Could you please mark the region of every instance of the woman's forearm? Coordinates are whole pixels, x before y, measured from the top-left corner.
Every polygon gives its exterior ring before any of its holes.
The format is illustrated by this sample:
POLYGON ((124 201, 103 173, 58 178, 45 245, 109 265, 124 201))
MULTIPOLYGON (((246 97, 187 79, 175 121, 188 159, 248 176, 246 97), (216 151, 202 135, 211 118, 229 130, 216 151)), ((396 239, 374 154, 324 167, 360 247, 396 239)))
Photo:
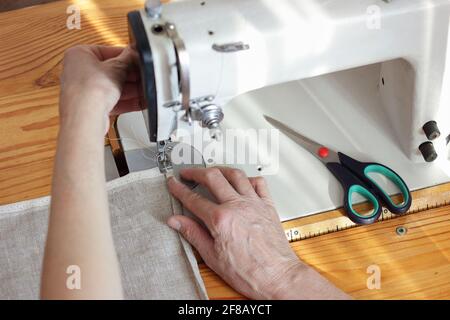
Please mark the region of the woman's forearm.
POLYGON ((96 106, 94 101, 80 101, 75 103, 69 108, 78 108, 77 112, 71 114, 70 118, 61 119, 61 127, 58 139, 58 145, 55 163, 52 192, 51 210, 43 273, 41 294, 42 298, 53 298, 62 299, 79 298, 83 299, 96 298, 122 298, 120 275, 112 238, 107 197, 105 186, 104 159, 104 128, 105 124, 104 113, 96 106), (67 280, 72 281, 76 274, 66 273, 80 270, 81 289, 77 289, 72 285, 67 285, 67 280))
POLYGON ((111 113, 118 114, 139 109, 138 83, 140 78, 132 71, 136 54, 133 50, 126 48, 95 46, 79 46, 68 49, 65 53, 61 78, 60 110, 60 128, 57 151, 55 159, 49 227, 42 274, 41 298, 74 299, 113 299, 122 298, 120 273, 112 237, 106 188, 104 165, 104 136, 108 128, 108 117, 111 113))

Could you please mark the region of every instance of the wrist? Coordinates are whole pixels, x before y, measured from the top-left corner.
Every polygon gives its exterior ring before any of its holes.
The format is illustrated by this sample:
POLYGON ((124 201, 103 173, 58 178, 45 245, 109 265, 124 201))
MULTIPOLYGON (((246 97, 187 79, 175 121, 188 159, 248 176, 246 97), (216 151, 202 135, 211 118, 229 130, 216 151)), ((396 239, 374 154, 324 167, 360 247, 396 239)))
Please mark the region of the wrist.
POLYGON ((278 286, 274 286, 270 299, 279 300, 292 300, 315 299, 335 299, 344 300, 351 299, 351 297, 336 287, 313 269, 300 261, 297 265, 288 270, 283 277, 283 279, 278 286))
POLYGON ((86 107, 87 108, 81 107, 76 110, 71 111, 66 113, 60 111, 60 131, 65 132, 73 131, 78 133, 83 132, 87 133, 93 137, 99 137, 102 139, 107 132, 109 127, 109 118, 106 113, 95 109, 95 105, 90 108, 86 107))
POLYGON ((81 85, 72 85, 68 86, 64 86, 61 92, 60 99, 60 117, 70 117, 73 113, 77 113, 78 111, 87 112, 92 112, 92 115, 104 115, 109 113, 111 101, 111 97, 105 90, 98 86, 92 86, 88 87, 81 85))
POLYGON ((72 90, 61 93, 60 102, 60 110, 59 114, 60 118, 60 125, 62 129, 75 128, 82 126, 86 129, 96 131, 97 128, 103 136, 107 131, 109 123, 109 113, 105 96, 102 92, 93 90, 85 94, 80 94, 79 92, 85 93, 86 91, 81 90, 72 94, 72 90))
POLYGON ((304 264, 299 260, 293 261, 293 263, 283 270, 280 271, 279 275, 271 285, 269 289, 268 296, 269 300, 283 300, 294 299, 296 298, 296 294, 301 288, 301 283, 308 271, 309 267, 304 264))

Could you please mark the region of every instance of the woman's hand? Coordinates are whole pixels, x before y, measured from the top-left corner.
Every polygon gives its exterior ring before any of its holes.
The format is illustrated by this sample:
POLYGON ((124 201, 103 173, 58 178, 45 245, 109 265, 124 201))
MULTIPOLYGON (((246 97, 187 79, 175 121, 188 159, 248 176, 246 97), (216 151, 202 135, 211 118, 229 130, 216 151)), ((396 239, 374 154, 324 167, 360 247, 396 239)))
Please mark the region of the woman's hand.
POLYGON ((63 73, 61 77, 60 115, 62 124, 69 119, 74 118, 78 121, 88 121, 89 118, 98 119, 95 115, 100 115, 105 122, 101 124, 107 132, 109 124, 109 115, 140 110, 139 101, 139 91, 140 79, 134 64, 138 54, 129 48, 97 46, 77 46, 67 50, 63 61, 63 73))
POLYGON ((210 201, 194 192, 174 178, 169 178, 168 187, 171 193, 182 202, 184 206, 205 223, 207 230, 193 220, 183 215, 173 216, 167 221, 169 225, 180 232, 197 250, 207 265, 235 289, 249 298, 258 299, 330 299, 349 298, 346 294, 340 291, 314 270, 300 261, 289 245, 263 178, 248 178, 242 171, 229 168, 214 168, 202 169, 197 168, 181 170, 181 176, 185 179, 194 181, 205 186, 218 201, 210 201))

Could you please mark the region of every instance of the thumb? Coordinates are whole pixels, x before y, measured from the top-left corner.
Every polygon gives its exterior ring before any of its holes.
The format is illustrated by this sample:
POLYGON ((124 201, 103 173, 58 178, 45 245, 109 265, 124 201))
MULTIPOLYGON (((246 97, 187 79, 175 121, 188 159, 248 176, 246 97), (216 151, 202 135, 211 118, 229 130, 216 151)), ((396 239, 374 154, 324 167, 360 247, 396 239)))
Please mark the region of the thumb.
POLYGON ((174 215, 169 218, 167 222, 170 227, 181 233, 181 234, 191 245, 195 247, 204 260, 207 260, 206 256, 210 256, 213 245, 213 240, 209 233, 197 222, 190 218, 182 215, 174 215))
POLYGON ((126 80, 127 75, 133 64, 132 51, 129 47, 125 47, 119 55, 113 58, 103 61, 108 71, 112 72, 112 76, 114 80, 118 81, 122 85, 126 80))
POLYGON ((105 74, 114 85, 114 94, 111 95, 111 109, 108 110, 108 113, 112 111, 117 104, 123 91, 129 71, 131 70, 132 62, 131 53, 131 49, 127 47, 117 56, 109 59, 102 62, 103 68, 105 74))
POLYGON ((111 59, 119 62, 126 66, 130 66, 132 64, 133 60, 133 50, 128 46, 123 49, 123 50, 119 55, 114 58, 111 59))

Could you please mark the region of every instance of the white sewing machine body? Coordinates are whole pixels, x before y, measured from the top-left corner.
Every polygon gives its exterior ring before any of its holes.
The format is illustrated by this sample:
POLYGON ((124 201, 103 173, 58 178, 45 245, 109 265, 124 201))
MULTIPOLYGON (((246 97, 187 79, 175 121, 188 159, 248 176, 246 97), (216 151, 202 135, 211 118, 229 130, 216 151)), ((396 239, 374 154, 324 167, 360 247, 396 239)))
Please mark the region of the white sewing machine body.
MULTIPOLYGON (((223 108, 224 118, 221 128, 271 128, 263 116, 270 115, 306 135, 333 148, 363 160, 381 162, 395 169, 407 182, 412 190, 450 181, 450 171, 445 139, 450 133, 450 50, 449 32, 450 0, 398 0, 390 2, 370 0, 290 0, 282 1, 260 0, 208 0, 204 1, 175 1, 163 5, 162 16, 151 18, 144 9, 139 13, 151 50, 154 75, 152 105, 157 120, 149 121, 152 142, 167 140, 170 136, 181 139, 174 130, 190 132, 199 127, 197 120, 190 124, 183 119, 184 111, 175 112, 171 106, 184 107, 182 91, 189 92, 190 101, 209 96, 207 101, 223 108), (418 148, 427 138, 421 127, 431 119, 437 122, 442 135, 434 142, 438 158, 434 163, 425 163, 418 148), (184 45, 184 51, 174 50, 174 39, 154 27, 167 25, 172 24, 184 45), (183 76, 188 77, 188 90, 179 86, 183 76)), ((280 134, 278 172, 267 177, 282 220, 333 208, 341 205, 342 195, 339 184, 327 170, 304 150, 280 134)), ((151 146, 141 113, 122 115, 118 125, 125 154, 131 154, 143 147, 127 137, 140 141, 146 146, 151 146)), ((240 164, 249 175, 265 174, 258 164, 240 164)))

